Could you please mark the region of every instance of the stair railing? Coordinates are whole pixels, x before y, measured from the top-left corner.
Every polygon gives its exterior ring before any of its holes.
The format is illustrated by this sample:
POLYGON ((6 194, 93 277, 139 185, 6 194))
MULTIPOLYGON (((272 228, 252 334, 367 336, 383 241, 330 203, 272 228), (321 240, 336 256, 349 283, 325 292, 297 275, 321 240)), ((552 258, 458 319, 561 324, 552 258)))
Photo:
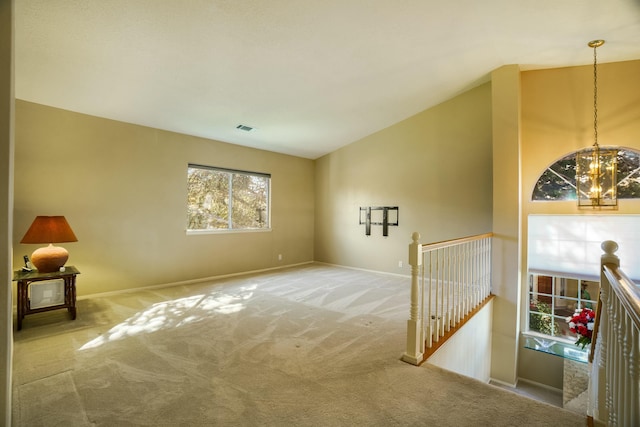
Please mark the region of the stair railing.
POLYGON ((618 248, 617 242, 605 241, 601 246, 604 252, 601 259, 601 285, 599 311, 592 343, 592 352, 595 356, 592 365, 590 410, 594 419, 611 426, 640 426, 640 288, 620 268, 620 260, 615 254, 618 248))
POLYGON ((407 346, 402 358, 406 362, 418 365, 423 362, 426 352, 440 344, 443 337, 467 321, 474 310, 481 306, 491 294, 491 246, 493 233, 489 233, 428 244, 419 244, 420 234, 415 231, 412 235, 412 242, 409 246, 409 263, 411 267, 411 293, 410 316, 407 322, 407 346))

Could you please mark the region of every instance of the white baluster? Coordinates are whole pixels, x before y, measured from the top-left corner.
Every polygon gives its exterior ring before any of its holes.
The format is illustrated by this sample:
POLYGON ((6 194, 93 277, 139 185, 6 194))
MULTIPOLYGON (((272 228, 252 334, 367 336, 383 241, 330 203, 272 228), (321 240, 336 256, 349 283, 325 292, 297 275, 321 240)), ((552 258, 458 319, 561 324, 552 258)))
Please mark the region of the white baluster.
POLYGON ((631 408, 629 416, 629 425, 640 425, 640 370, 638 366, 640 362, 639 356, 640 351, 639 346, 640 337, 639 330, 635 327, 631 327, 629 337, 631 344, 629 356, 630 366, 629 372, 630 388, 628 395, 629 397, 629 407, 631 408))
MULTIPOLYGON (((434 256, 433 252, 429 252, 428 257, 429 257, 428 292, 428 302, 427 306, 428 318, 429 322, 428 324, 429 332, 427 340, 427 347, 430 348, 432 347, 434 339, 434 331, 437 331, 437 320, 436 311, 434 305, 434 289, 433 287, 434 283, 433 274, 434 276, 433 266, 434 260, 434 256)), ((437 298, 437 292, 436 295, 437 298)))
POLYGON ((619 352, 618 329, 617 325, 619 320, 618 317, 617 307, 618 305, 616 299, 612 299, 612 303, 611 307, 612 309, 610 318, 611 322, 612 349, 611 356, 611 376, 609 380, 611 392, 611 411, 610 418, 611 426, 617 426, 618 405, 617 404, 619 398, 617 384, 618 386, 618 368, 619 352))
POLYGON ((630 420, 632 402, 628 400, 630 399, 632 386, 629 374, 631 370, 631 363, 629 351, 630 347, 629 337, 632 326, 631 320, 627 314, 624 314, 622 321, 622 356, 621 379, 623 383, 621 394, 623 397, 621 404, 621 419, 626 421, 630 420))
POLYGON ((480 284, 479 280, 480 276, 479 271, 479 257, 478 259, 479 251, 479 242, 475 240, 472 244, 473 258, 473 285, 474 293, 473 306, 474 310, 479 304, 480 298, 480 290, 479 288, 480 284))
POLYGON ((599 354, 599 358, 595 359, 597 366, 597 376, 596 380, 598 388, 596 392, 597 400, 591 404, 595 409, 594 416, 601 420, 608 419, 607 410, 607 400, 606 402, 607 391, 606 362, 608 358, 608 344, 609 336, 607 328, 609 324, 607 307, 609 302, 608 296, 610 291, 610 286, 603 273, 601 280, 600 299, 601 297, 600 312, 600 325, 597 337, 597 343, 600 347, 599 354))
POLYGON ((461 261, 461 250, 459 245, 457 245, 454 250, 455 254, 455 291, 457 300, 456 303, 456 307, 455 324, 459 323, 462 316, 463 304, 463 288, 461 261))
POLYGON ((438 318, 439 322, 438 327, 438 331, 439 337, 443 337, 445 328, 445 305, 444 307, 445 295, 444 276, 445 268, 444 266, 445 262, 445 258, 444 249, 438 249, 438 280, 437 284, 439 293, 439 298, 436 299, 439 303, 438 318))
POLYGON ((446 326, 445 331, 449 332, 452 326, 453 319, 452 316, 452 296, 451 273, 451 246, 445 249, 446 256, 445 269, 445 277, 446 275, 445 283, 447 291, 446 292, 446 326))

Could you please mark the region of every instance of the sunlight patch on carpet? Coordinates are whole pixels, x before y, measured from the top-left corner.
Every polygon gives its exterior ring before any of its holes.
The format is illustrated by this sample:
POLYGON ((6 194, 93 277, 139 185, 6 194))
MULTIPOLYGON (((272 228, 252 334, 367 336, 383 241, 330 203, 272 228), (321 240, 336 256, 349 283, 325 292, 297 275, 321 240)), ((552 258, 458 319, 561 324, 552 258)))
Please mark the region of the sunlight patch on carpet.
POLYGON ((257 285, 242 286, 236 293, 216 293, 212 295, 196 295, 153 304, 150 308, 137 313, 128 319, 112 328, 106 333, 84 344, 79 350, 84 350, 96 348, 107 343, 120 340, 140 334, 149 334, 164 329, 180 327, 198 322, 213 313, 224 314, 236 313, 246 308, 246 303, 254 294, 257 285))

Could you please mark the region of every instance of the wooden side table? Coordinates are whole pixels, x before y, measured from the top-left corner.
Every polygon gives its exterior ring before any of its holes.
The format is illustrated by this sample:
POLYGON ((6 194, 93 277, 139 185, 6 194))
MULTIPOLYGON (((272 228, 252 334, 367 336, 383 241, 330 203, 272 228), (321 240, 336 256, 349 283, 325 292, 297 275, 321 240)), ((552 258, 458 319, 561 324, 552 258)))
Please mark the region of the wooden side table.
POLYGON ((21 331, 22 325, 22 321, 26 315, 59 309, 66 308, 71 315, 72 319, 76 320, 76 275, 81 273, 73 266, 65 266, 65 272, 40 273, 36 270, 30 272, 26 272, 19 270, 14 272, 13 281, 17 281, 17 329, 21 331), (62 279, 64 282, 64 302, 61 304, 31 309, 30 305, 29 293, 28 291, 29 285, 35 282, 53 279, 62 279))

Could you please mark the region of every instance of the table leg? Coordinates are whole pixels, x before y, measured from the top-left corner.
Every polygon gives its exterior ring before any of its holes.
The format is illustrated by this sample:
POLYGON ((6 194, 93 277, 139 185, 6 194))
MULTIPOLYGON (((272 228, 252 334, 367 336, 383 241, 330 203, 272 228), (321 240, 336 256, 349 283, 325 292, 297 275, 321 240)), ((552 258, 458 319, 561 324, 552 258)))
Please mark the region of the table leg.
POLYGON ((22 322, 24 315, 24 305, 26 296, 25 291, 27 286, 27 282, 23 281, 19 281, 17 289, 17 330, 21 330, 22 326, 22 322))
POLYGON ((67 299, 69 300, 65 302, 68 304, 68 310, 71 314, 72 320, 76 320, 76 289, 75 282, 76 278, 75 275, 68 278, 69 279, 64 282, 67 287, 65 294, 67 299))

